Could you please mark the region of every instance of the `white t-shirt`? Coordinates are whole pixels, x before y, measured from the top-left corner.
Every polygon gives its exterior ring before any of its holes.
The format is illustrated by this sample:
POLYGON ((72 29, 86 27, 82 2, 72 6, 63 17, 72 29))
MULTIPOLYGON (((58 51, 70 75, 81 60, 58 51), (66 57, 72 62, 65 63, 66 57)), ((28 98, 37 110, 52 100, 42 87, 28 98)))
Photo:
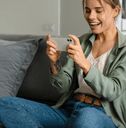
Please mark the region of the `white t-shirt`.
MULTIPOLYGON (((92 50, 90 53, 87 58, 91 64, 92 65, 97 67, 101 72, 102 74, 103 72, 103 70, 108 56, 111 50, 110 50, 106 52, 97 58, 94 58, 92 54, 92 50)), ((78 76, 79 88, 75 90, 75 93, 84 93, 96 96, 97 97, 99 97, 92 89, 91 87, 87 85, 88 84, 84 81, 83 74, 83 70, 81 69, 80 68, 80 72, 78 76)))

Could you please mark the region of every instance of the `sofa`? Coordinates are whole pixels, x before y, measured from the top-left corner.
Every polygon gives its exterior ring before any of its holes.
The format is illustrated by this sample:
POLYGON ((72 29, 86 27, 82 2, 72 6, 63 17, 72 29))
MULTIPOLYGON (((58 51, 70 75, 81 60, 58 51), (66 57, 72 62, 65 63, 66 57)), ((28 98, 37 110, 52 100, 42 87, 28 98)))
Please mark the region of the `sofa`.
MULTIPOLYGON (((51 86, 50 81, 50 72, 49 65, 50 63, 48 58, 46 54, 46 36, 40 35, 9 35, 1 34, 0 37, 0 97, 7 96, 15 96, 31 100, 38 102, 46 103, 50 105, 51 105, 55 104, 58 99, 60 98, 60 94, 51 86)), ((65 65, 65 61, 66 53, 62 53, 59 61, 61 65, 65 65)), ((2 124, 1 123, 0 127, 3 128, 2 124)))

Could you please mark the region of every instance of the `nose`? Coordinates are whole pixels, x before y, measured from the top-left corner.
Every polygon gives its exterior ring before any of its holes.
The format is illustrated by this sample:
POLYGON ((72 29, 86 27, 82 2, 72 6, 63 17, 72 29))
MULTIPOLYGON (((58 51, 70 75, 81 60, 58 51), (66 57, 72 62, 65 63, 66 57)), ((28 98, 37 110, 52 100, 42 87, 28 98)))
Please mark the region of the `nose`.
POLYGON ((88 19, 93 20, 91 19, 96 19, 97 16, 95 11, 91 11, 88 16, 88 19))

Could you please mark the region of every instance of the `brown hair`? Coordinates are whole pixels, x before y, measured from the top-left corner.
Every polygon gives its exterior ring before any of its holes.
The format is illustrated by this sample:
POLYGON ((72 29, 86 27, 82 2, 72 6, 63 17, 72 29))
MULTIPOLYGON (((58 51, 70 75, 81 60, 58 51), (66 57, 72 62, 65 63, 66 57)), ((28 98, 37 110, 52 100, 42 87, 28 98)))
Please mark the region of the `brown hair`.
MULTIPOLYGON (((121 7, 121 5, 119 0, 102 0, 109 4, 112 8, 116 8, 114 7, 119 6, 120 9, 121 7)), ((83 9, 84 11, 84 1, 86 0, 82 0, 83 9)), ((99 0, 100 2, 102 1, 100 0, 99 0)))

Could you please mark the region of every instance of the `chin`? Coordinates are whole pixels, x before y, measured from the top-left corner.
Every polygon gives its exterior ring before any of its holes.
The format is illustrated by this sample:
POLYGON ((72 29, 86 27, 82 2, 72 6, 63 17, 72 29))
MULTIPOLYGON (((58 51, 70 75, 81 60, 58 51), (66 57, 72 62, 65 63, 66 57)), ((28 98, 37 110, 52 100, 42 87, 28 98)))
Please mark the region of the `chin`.
POLYGON ((97 30, 91 29, 91 32, 95 34, 99 34, 103 32, 101 30, 97 30))

